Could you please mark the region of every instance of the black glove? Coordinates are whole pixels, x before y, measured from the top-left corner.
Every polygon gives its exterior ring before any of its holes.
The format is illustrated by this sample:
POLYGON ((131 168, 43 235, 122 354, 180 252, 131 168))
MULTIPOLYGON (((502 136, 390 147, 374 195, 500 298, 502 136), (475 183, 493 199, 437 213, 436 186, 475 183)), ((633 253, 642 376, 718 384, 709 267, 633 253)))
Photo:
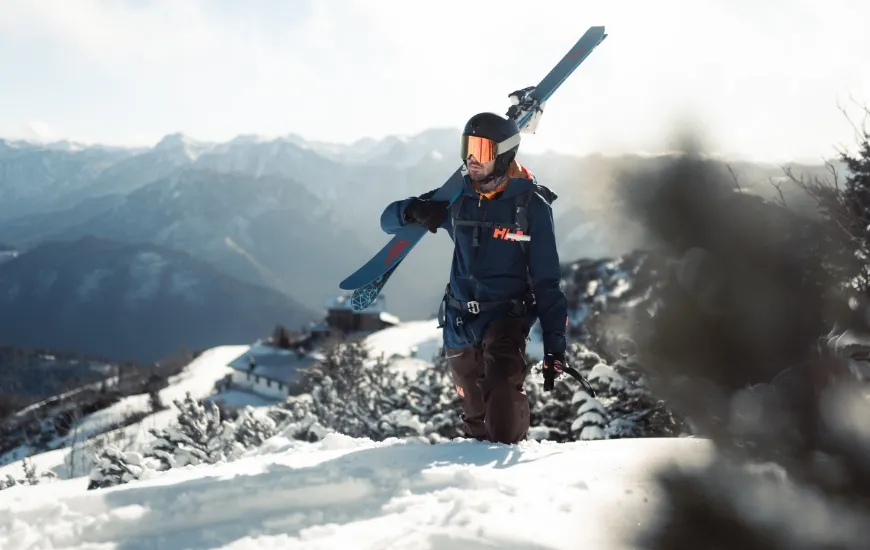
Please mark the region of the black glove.
POLYGON ((562 374, 564 365, 566 365, 564 353, 545 353, 543 364, 544 391, 552 391, 556 379, 562 374))
POLYGON ((449 203, 445 201, 433 201, 425 199, 415 199, 406 207, 404 214, 405 221, 414 221, 426 227, 430 232, 435 233, 448 216, 448 208, 449 203))

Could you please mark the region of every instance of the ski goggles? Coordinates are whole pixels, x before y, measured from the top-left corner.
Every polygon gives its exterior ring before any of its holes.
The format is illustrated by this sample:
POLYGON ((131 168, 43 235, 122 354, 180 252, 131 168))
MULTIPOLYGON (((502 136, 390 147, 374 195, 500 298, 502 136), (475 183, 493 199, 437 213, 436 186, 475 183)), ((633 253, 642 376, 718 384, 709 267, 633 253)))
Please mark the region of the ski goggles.
POLYGON ((498 145, 495 141, 485 138, 477 136, 471 136, 463 135, 461 139, 461 157, 463 161, 467 161, 470 156, 474 156, 475 160, 480 163, 485 163, 494 161, 498 153, 498 145))
POLYGON ((463 162, 467 161, 470 156, 474 156, 477 162, 482 163, 490 162, 495 160, 498 154, 512 149, 520 144, 520 134, 517 134, 500 143, 490 139, 477 136, 462 135, 461 140, 461 158, 463 162))

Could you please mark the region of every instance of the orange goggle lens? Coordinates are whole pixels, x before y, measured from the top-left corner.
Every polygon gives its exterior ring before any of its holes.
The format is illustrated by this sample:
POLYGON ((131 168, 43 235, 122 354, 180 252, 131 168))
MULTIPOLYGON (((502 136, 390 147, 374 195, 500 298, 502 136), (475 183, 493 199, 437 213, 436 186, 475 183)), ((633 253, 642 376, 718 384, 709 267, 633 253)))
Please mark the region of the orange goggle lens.
POLYGON ((472 155, 478 163, 484 163, 494 161, 497 155, 497 143, 489 139, 476 136, 463 136, 461 144, 461 157, 464 162, 472 155))

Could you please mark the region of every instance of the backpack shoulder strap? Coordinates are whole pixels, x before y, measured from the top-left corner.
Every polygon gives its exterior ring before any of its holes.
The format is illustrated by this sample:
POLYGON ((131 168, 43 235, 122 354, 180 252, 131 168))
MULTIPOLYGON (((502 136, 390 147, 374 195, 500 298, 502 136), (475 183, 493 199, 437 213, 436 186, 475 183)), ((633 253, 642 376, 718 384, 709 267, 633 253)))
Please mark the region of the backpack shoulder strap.
POLYGON ((517 196, 516 200, 515 221, 516 228, 526 233, 528 230, 528 205, 534 195, 538 193, 548 204, 552 204, 558 197, 553 191, 546 187, 537 183, 536 180, 533 180, 533 185, 528 191, 517 196))
POLYGON ((527 191, 517 196, 515 202, 515 224, 516 228, 524 233, 527 233, 529 224, 527 210, 528 212, 528 205, 535 193, 535 187, 533 186, 527 191))
MULTIPOLYGON (((559 197, 553 191, 546 187, 537 183, 536 179, 533 177, 533 185, 528 191, 517 196, 516 202, 515 219, 515 224, 518 230, 524 234, 528 234, 529 227, 528 212, 528 205, 535 194, 540 195, 549 205, 559 197)), ((528 241, 518 241, 526 260, 526 265, 529 266, 529 245, 528 241)), ((529 272, 529 284, 531 289, 531 275, 529 272)))
POLYGON ((534 186, 536 192, 541 195, 548 204, 552 204, 558 197, 558 195, 546 186, 539 184, 535 181, 534 186))
POLYGON ((465 197, 464 194, 460 194, 458 198, 450 205, 450 214, 451 222, 455 230, 456 222, 459 218, 461 212, 461 208, 463 201, 465 197))
MULTIPOLYGON (((517 196, 516 200, 515 217, 515 223, 517 230, 523 234, 528 234, 529 229, 528 210, 528 205, 536 191, 535 186, 532 186, 528 191, 517 196)), ((527 267, 527 278, 530 291, 532 287, 532 280, 530 271, 528 269, 530 264, 529 249, 529 243, 526 241, 519 241, 518 243, 525 258, 525 262, 527 267)))

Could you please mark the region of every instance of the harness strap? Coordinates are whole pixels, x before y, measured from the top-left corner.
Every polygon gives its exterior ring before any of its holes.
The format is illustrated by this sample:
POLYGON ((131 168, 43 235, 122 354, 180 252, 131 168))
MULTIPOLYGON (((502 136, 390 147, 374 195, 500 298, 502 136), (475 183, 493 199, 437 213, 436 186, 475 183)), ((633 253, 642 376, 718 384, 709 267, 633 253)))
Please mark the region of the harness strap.
POLYGON ((507 300, 484 302, 473 301, 463 302, 458 300, 447 294, 446 301, 449 306, 459 310, 463 313, 469 313, 474 315, 491 310, 503 305, 517 301, 518 300, 507 300))
MULTIPOLYGON (((451 295, 448 284, 445 289, 445 292, 438 311, 438 328, 443 328, 446 324, 446 307, 451 307, 460 311, 464 315, 469 314, 474 315, 495 309, 508 304, 512 306, 511 313, 521 315, 529 311, 530 297, 483 302, 473 300, 464 302, 456 299, 451 295)), ((462 324, 461 317, 457 319, 458 324, 462 324)))
POLYGON ((453 220, 454 227, 465 226, 474 228, 472 236, 472 245, 475 249, 480 246, 481 233, 481 228, 497 227, 499 225, 492 222, 481 222, 465 220, 453 220))
POLYGON ((455 223, 456 226, 462 226, 485 227, 495 227, 502 225, 492 222, 484 222, 465 220, 456 220, 455 223))
MULTIPOLYGON (((459 310, 464 314, 475 314, 490 310, 509 303, 515 308, 522 305, 523 311, 528 311, 529 304, 534 304, 533 295, 525 298, 490 302, 481 302, 475 301, 461 302, 450 296, 448 284, 439 312, 439 328, 443 327, 445 321, 444 308, 448 306, 459 310)), ((533 177, 533 185, 528 191, 517 196, 515 200, 514 222, 513 226, 525 235, 529 233, 528 205, 536 193, 540 193, 546 202, 551 204, 558 196, 547 188, 538 184, 537 180, 533 177)), ((462 206, 465 197, 463 193, 450 206, 450 218, 454 229, 464 226, 473 228, 471 257, 469 268, 473 265, 480 242, 482 228, 501 228, 510 224, 481 221, 464 220, 460 219, 462 206)), ((529 242, 520 239, 518 243, 525 258, 528 291, 531 295, 533 286, 529 262, 529 242)))

